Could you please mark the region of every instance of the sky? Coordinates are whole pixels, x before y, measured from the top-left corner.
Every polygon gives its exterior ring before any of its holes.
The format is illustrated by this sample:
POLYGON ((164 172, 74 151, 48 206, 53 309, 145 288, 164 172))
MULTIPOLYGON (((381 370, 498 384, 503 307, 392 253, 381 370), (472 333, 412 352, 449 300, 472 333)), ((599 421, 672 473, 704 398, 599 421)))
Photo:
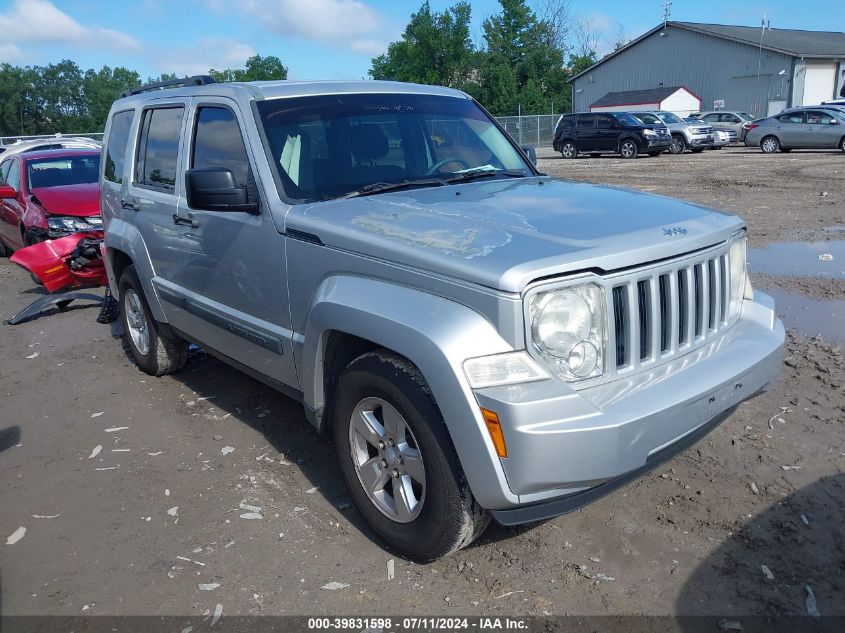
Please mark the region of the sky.
MULTIPOLYGON (((289 69, 290 79, 365 79, 372 57, 385 51, 388 43, 398 39, 411 14, 420 7, 422 0, 133 0, 0 0, 0 61, 18 65, 42 65, 64 59, 74 59, 83 69, 122 66, 139 71, 143 78, 166 72, 191 75, 214 69, 239 68, 253 54, 278 56, 289 69)), ((813 30, 845 30, 845 1, 823 2, 821 10, 797 11, 795 0, 706 0, 673 0, 670 20, 759 26, 764 13, 773 27, 813 30)), ((609 52, 621 27, 630 40, 661 22, 664 0, 606 1, 568 0, 573 18, 587 20, 600 35, 599 54, 609 52)), ((481 44, 481 22, 498 10, 497 0, 472 0, 473 40, 481 44)), ((457 0, 431 0, 432 10, 443 11, 457 0)), ((532 6, 542 5, 545 0, 533 0, 532 6)))

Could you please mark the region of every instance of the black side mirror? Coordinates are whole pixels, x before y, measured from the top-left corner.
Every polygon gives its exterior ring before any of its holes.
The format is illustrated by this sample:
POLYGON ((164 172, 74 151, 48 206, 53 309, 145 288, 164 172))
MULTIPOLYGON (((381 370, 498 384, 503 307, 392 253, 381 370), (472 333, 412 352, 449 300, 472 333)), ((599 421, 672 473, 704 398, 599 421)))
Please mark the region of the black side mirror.
POLYGON ((524 145, 520 147, 528 157, 531 162, 536 166, 537 162, 537 157, 536 148, 533 146, 524 145))
POLYGON ((194 169, 186 171, 186 194, 188 205, 193 209, 198 209, 223 212, 248 212, 255 213, 258 209, 258 204, 249 201, 246 187, 237 185, 232 170, 225 169, 194 169))

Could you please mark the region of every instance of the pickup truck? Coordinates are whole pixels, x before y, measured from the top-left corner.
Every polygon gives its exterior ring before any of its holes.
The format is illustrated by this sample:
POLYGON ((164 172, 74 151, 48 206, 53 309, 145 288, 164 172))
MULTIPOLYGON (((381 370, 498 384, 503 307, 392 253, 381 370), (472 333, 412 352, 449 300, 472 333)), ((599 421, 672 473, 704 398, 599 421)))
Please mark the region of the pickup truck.
POLYGON ((741 219, 677 200, 546 177, 475 99, 455 89, 381 81, 217 83, 205 76, 132 89, 113 103, 106 127, 100 179, 106 268, 112 292, 119 300, 129 350, 140 369, 155 376, 175 372, 184 365, 189 341, 302 403, 306 419, 333 440, 341 475, 362 518, 389 547, 414 560, 434 560, 474 541, 492 519, 506 525, 542 521, 578 508, 646 473, 702 437, 777 378, 785 336, 770 297, 751 288, 746 271, 746 228, 741 219))

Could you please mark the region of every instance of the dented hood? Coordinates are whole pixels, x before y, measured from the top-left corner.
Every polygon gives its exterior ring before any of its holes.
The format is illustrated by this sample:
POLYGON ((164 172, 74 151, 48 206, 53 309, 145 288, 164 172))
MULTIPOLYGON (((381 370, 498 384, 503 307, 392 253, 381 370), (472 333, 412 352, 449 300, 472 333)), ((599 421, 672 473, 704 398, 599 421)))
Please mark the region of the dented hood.
POLYGON ((318 236, 326 245, 466 280, 509 292, 520 292, 534 279, 585 269, 608 271, 675 256, 723 241, 744 225, 738 218, 678 200, 623 189, 542 177, 487 181, 398 192, 295 206, 286 217, 286 228, 309 232, 318 236), (681 228, 666 236, 663 229, 681 228))
POLYGON ((55 215, 86 217, 100 215, 99 198, 99 183, 87 183, 82 184, 35 188, 30 191, 48 214, 55 215))

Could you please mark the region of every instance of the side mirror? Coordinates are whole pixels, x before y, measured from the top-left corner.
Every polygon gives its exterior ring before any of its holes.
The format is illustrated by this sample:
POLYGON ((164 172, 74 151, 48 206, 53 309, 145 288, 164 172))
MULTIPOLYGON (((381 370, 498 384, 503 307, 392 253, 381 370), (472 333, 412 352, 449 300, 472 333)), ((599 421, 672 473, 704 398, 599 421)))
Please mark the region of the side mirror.
POLYGON ((841 123, 836 119, 831 119, 830 121, 830 125, 838 125, 841 123))
POLYGON ((18 192, 14 188, 7 184, 0 184, 0 199, 6 199, 17 198, 18 192))
POLYGON ((257 203, 249 201, 246 187, 237 185, 231 169, 193 169, 187 171, 185 176, 187 201, 190 208, 212 211, 225 212, 255 212, 259 209, 257 203))
POLYGON ((531 162, 536 166, 537 162, 537 157, 536 148, 533 146, 522 145, 521 148, 528 157, 531 162))

